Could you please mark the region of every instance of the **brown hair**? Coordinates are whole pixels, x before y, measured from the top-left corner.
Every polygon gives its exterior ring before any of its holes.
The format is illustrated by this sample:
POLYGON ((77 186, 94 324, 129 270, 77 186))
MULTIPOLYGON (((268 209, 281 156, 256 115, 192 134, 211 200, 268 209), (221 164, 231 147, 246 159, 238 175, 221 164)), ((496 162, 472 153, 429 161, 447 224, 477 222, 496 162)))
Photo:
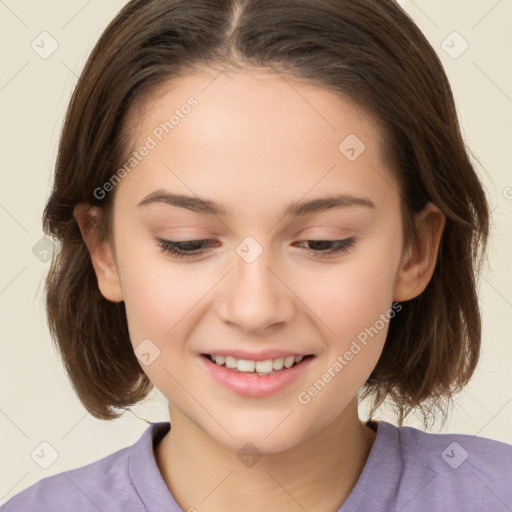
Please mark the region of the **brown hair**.
POLYGON ((206 66, 275 70, 338 92, 373 114, 384 129, 386 156, 399 177, 405 240, 415 236, 413 218, 431 200, 447 216, 433 277, 421 295, 402 304, 402 310, 390 322, 383 353, 365 385, 363 398, 374 395, 372 414, 388 396, 399 414, 399 426, 414 407, 422 410, 425 426, 434 407, 441 409, 469 381, 478 362, 481 338, 481 323, 476 287, 489 230, 489 215, 486 197, 462 139, 450 85, 437 55, 421 31, 394 0, 134 0, 128 3, 107 27, 89 57, 72 96, 63 127, 56 164, 54 186, 44 212, 44 233, 59 239, 61 247, 52 260, 45 287, 49 328, 78 397, 90 413, 99 419, 113 419, 146 396, 153 386, 142 370, 130 343, 124 302, 113 303, 101 296, 90 256, 73 215, 74 206, 84 202, 103 209, 97 232, 101 240, 109 238, 114 191, 99 200, 92 192, 112 177, 123 161, 129 137, 129 117, 135 105, 170 80, 206 66))

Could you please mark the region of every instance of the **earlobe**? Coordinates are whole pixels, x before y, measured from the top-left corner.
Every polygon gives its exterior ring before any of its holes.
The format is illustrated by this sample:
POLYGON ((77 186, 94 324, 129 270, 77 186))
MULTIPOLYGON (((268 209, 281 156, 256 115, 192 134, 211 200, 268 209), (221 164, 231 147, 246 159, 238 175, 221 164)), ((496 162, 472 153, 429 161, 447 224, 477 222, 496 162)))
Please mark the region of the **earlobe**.
POLYGON ((102 295, 108 300, 112 302, 120 302, 124 300, 121 287, 115 259, 109 241, 98 241, 97 236, 97 230, 102 214, 101 209, 84 203, 79 203, 74 209, 73 214, 81 231, 82 237, 86 245, 90 255, 92 264, 96 275, 99 289, 102 295))
POLYGON ((412 241, 404 253, 397 273, 393 300, 399 302, 407 301, 416 297, 422 293, 428 284, 435 270, 441 238, 445 223, 445 216, 437 206, 432 203, 428 203, 424 210, 416 217, 415 222, 417 233, 417 239, 412 241))

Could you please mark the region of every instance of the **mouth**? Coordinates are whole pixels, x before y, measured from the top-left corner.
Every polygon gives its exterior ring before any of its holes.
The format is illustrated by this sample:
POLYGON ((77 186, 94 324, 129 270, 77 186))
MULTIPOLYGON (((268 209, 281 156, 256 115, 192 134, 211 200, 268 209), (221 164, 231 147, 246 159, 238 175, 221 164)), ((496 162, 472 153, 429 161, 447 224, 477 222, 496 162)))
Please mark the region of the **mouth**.
POLYGON ((218 366, 226 368, 234 373, 238 373, 251 375, 255 375, 263 377, 285 372, 290 369, 302 364, 309 359, 314 358, 313 354, 301 356, 295 356, 281 357, 259 361, 247 359, 238 359, 234 357, 212 354, 201 354, 201 356, 218 366))
POLYGON ((232 355, 222 354, 200 354, 199 359, 203 362, 203 366, 213 380, 224 388, 242 397, 263 399, 283 393, 292 386, 299 387, 297 382, 304 378, 313 363, 314 355, 275 353, 266 355, 237 353, 236 355, 248 357, 254 357, 254 359, 248 359, 236 358, 232 355), (275 358, 268 358, 271 354, 275 358))

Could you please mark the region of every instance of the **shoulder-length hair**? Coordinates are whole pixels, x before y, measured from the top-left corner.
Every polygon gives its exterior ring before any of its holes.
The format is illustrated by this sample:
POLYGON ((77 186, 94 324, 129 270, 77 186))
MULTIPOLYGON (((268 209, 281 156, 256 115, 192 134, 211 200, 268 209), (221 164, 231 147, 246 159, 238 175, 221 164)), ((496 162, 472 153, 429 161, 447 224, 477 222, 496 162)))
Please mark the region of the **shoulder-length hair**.
POLYGON ((488 237, 489 210, 485 194, 462 138, 450 85, 439 59, 429 42, 404 10, 394 0, 133 0, 126 4, 103 33, 89 57, 77 83, 68 108, 59 145, 53 189, 44 211, 43 227, 46 234, 59 239, 61 248, 53 257, 45 285, 49 329, 79 399, 94 417, 113 420, 146 396, 154 386, 142 370, 130 343, 124 302, 112 303, 101 295, 90 256, 72 212, 76 204, 88 203, 104 211, 98 226, 99 240, 107 240, 111 232, 111 214, 115 190, 99 199, 93 191, 109 180, 124 160, 130 128, 128 120, 136 102, 142 101, 168 81, 206 67, 273 70, 336 91, 379 119, 385 135, 384 153, 400 182, 404 240, 415 237, 413 218, 431 200, 447 216, 434 275, 420 296, 402 303, 402 310, 390 322, 385 345, 379 361, 364 386, 363 398, 374 396, 372 414, 388 397, 397 411, 399 426, 413 408, 422 411, 425 425, 434 408, 442 409, 471 378, 480 356, 481 322, 476 287, 488 237))

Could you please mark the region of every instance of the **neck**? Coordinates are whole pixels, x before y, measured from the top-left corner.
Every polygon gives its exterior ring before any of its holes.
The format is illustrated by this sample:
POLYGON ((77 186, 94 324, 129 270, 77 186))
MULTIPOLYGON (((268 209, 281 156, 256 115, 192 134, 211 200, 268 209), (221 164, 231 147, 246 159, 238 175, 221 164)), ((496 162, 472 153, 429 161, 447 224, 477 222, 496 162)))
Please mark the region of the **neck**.
POLYGON ((285 510, 289 511, 320 510, 324 512, 336 512, 346 499, 357 482, 365 464, 376 436, 375 432, 361 422, 357 412, 357 397, 344 410, 336 420, 308 440, 285 451, 263 455, 255 465, 242 465, 234 452, 221 445, 176 410, 172 410, 172 429, 161 441, 156 448, 156 460, 163 478, 177 502, 183 510, 200 510, 204 512, 222 510, 226 512, 243 510, 247 512, 266 510, 271 512, 285 510))

